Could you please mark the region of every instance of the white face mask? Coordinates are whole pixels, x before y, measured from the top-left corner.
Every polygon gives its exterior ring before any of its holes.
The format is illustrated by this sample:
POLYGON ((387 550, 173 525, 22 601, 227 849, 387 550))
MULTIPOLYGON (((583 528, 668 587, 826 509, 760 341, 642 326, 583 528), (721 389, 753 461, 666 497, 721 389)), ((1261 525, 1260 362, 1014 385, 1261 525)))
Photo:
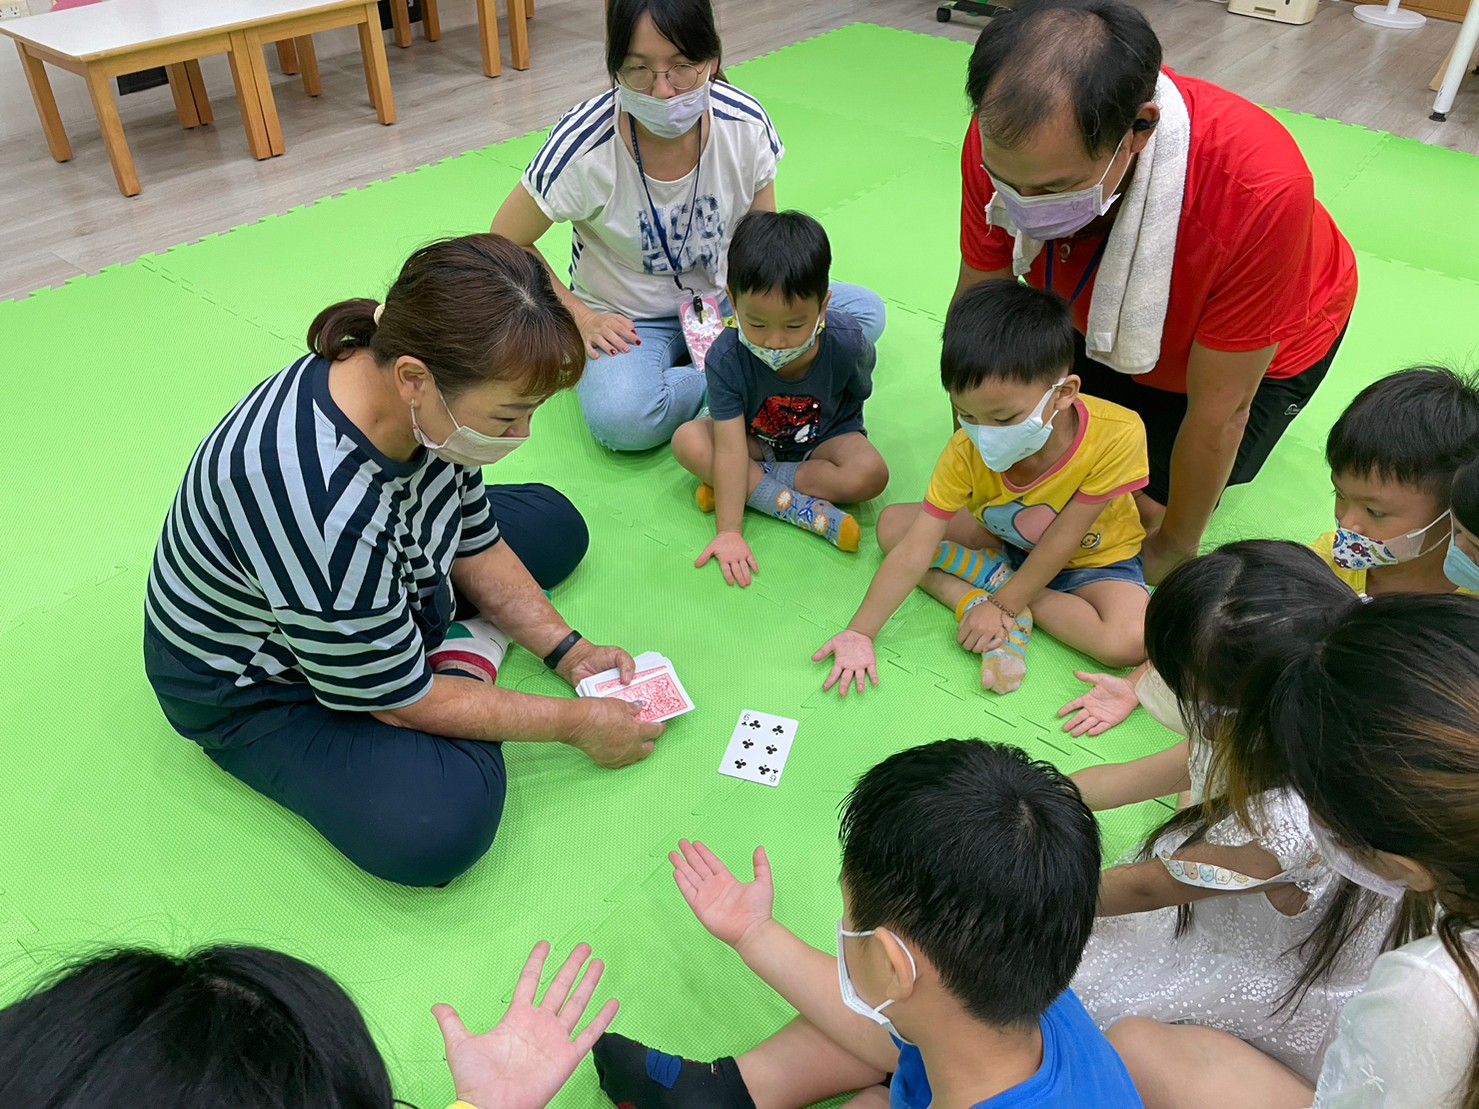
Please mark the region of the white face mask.
POLYGON ((1427 526, 1384 541, 1372 539, 1352 530, 1338 526, 1333 545, 1332 558, 1336 565, 1348 570, 1359 571, 1390 566, 1416 559, 1441 546, 1448 538, 1450 513, 1446 511, 1427 526), (1436 541, 1425 547, 1423 538, 1440 524, 1445 525, 1436 541))
POLYGON ((618 106, 653 134, 661 138, 672 139, 682 136, 694 127, 710 106, 711 82, 706 77, 703 83, 691 90, 663 99, 635 91, 618 84, 618 106))
POLYGON ((413 434, 417 441, 440 459, 454 464, 479 467, 496 463, 529 441, 528 436, 518 437, 509 436, 495 437, 480 433, 459 423, 437 389, 438 396, 454 425, 454 430, 442 444, 437 444, 426 435, 417 422, 415 405, 411 405, 411 419, 413 434))
MULTIPOLYGON (((839 920, 837 945, 839 984, 842 999, 847 1008, 885 1028, 888 1032, 906 1043, 910 1042, 900 1035, 889 1019, 882 1015, 884 1009, 893 1004, 894 999, 889 999, 875 1007, 870 1006, 860 998, 850 977, 845 954, 844 937, 860 938, 874 935, 879 929, 864 931, 847 931, 839 920)), ((907 946, 894 933, 889 932, 904 951, 909 960, 914 980, 918 978, 917 965, 907 946)))
POLYGON ((1382 877, 1357 861, 1351 853, 1336 842, 1332 833, 1312 816, 1309 823, 1311 834, 1325 864, 1337 874, 1361 887, 1393 900, 1401 900, 1409 889, 1405 883, 1382 877))
POLYGON ((962 428, 977 448, 986 464, 993 472, 1002 473, 1018 462, 1037 452, 1045 445, 1051 435, 1053 419, 1044 420, 1043 415, 1058 388, 1065 384, 1066 379, 1060 379, 1044 396, 1039 405, 1020 423, 1004 427, 991 427, 962 421, 962 428))
POLYGON ((823 316, 819 314, 812 333, 806 341, 798 347, 775 349, 761 347, 753 343, 747 336, 742 325, 737 325, 740 343, 753 355, 771 370, 777 372, 785 368, 810 350, 817 340, 823 321, 823 316))
POLYGON ((1105 214, 1118 198, 1117 192, 1104 199, 1104 183, 1123 145, 1123 137, 1099 182, 1089 188, 1065 193, 1052 193, 1029 197, 1022 195, 1011 186, 992 177, 992 183, 1019 233, 1029 238, 1046 241, 1072 235, 1097 218, 1105 214))

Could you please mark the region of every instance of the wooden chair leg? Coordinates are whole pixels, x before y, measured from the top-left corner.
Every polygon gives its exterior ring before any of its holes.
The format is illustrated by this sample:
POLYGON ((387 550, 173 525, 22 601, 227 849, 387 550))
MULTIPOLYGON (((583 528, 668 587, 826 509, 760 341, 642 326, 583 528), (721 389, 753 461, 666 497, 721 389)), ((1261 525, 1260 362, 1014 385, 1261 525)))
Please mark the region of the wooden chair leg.
POLYGON ((102 136, 120 191, 126 196, 139 195, 141 188, 123 130, 110 77, 89 65, 86 78, 102 136))
POLYGON ((16 44, 27 80, 50 152, 55 161, 62 163, 72 159, 72 151, 63 126, 51 85, 42 60, 28 53, 24 43, 17 41, 16 44))
POLYGON ((441 36, 440 20, 437 0, 421 0, 421 10, 424 35, 427 41, 438 41, 441 36))
POLYGON ((215 121, 198 60, 193 59, 182 64, 188 79, 196 114, 202 125, 209 125, 215 121))
POLYGON ((507 11, 508 15, 512 65, 517 70, 527 70, 530 65, 530 53, 527 23, 526 5, 530 0, 507 0, 507 11))
POLYGON ((188 75, 185 70, 184 63, 176 63, 166 66, 169 85, 180 125, 185 129, 193 129, 199 126, 201 122, 197 113, 188 75))
POLYGON ((293 40, 301 63, 304 89, 308 96, 313 97, 321 96, 322 84, 315 49, 311 35, 306 35, 293 40))
POLYGON ((280 70, 285 75, 296 75, 299 71, 299 61, 293 40, 280 40, 275 44, 280 70))
POLYGON ((481 48, 484 74, 489 77, 498 77, 501 73, 501 65, 496 0, 477 0, 477 7, 481 48))
MULTIPOLYGON (((378 121, 385 126, 396 123, 396 115, 383 39, 379 28, 378 5, 373 1, 366 4, 366 20, 358 25, 362 57, 372 104, 376 109, 378 121)), ((397 0, 392 0, 393 8, 397 0)))
POLYGON ((409 4, 410 0, 388 0, 392 19, 393 38, 396 45, 401 48, 409 48, 412 44, 412 38, 410 25, 409 4))
POLYGON ((251 66, 250 52, 243 34, 236 32, 230 35, 231 48, 228 55, 240 111, 250 151, 256 160, 265 160, 273 156, 267 133, 254 72, 251 66))

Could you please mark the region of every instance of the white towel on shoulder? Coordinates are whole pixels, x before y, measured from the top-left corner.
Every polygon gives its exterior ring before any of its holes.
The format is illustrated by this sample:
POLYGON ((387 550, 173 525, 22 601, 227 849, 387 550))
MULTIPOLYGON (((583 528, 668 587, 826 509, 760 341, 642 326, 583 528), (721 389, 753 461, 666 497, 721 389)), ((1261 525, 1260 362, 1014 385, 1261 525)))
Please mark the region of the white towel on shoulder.
MULTIPOLYGON (((1172 80, 1163 73, 1158 78, 1155 96, 1161 118, 1142 152, 1128 190, 1121 197, 1097 276, 1090 306, 1086 344, 1090 357, 1126 374, 1140 374, 1152 370, 1158 362, 1183 202, 1190 141, 1190 119, 1184 100, 1172 80)), ((986 210, 987 221, 1014 236, 1013 272, 1019 276, 1028 272, 1044 244, 1018 233, 999 195, 994 195, 986 210)))

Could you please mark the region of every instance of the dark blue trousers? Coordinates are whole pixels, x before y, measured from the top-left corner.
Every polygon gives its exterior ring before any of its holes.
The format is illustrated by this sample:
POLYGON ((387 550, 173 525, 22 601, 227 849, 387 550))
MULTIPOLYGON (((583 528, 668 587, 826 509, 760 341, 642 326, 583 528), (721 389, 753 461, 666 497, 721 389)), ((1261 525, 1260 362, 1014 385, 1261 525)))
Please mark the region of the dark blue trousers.
MULTIPOLYGON (((306 820, 351 861, 375 877, 410 886, 443 885, 473 866, 492 845, 503 811, 506 789, 505 767, 500 744, 451 739, 382 723, 369 714, 331 710, 318 703, 304 686, 305 695, 244 709, 223 710, 159 697, 166 715, 178 731, 199 743, 219 767, 306 820)), ((583 518, 567 498, 545 485, 489 486, 488 498, 503 537, 543 588, 550 588, 573 572, 586 553, 589 537, 583 518)), ((145 652, 161 649, 146 636, 145 652)))

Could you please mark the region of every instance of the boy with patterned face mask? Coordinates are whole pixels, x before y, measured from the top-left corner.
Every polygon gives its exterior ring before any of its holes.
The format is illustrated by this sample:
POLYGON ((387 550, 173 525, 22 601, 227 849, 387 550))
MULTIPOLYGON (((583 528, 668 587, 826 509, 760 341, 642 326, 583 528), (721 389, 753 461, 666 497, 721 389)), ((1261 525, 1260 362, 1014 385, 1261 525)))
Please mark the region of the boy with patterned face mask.
POLYGON ((844 803, 841 821, 843 917, 837 928, 837 957, 809 945, 773 918, 774 888, 764 848, 754 852, 755 881, 741 883, 705 845, 683 841, 671 856, 678 888, 702 925, 798 1011, 799 1018, 742 1056, 699 1064, 608 1033, 593 1052, 603 1088, 614 1104, 635 1109, 763 1109, 810 1104, 843 1092, 871 1089, 895 1109, 929 1109, 930 1105, 1002 1109, 1138 1109, 1142 1103, 1118 1057, 1068 987, 1090 933, 1100 877, 1098 828, 1071 781, 1047 763, 1031 761, 1020 749, 976 740, 944 740, 898 752, 865 773, 844 803))
POLYGON ((1455 587, 1443 574, 1452 529, 1450 499, 1455 472, 1479 455, 1479 384, 1444 367, 1424 366, 1402 370, 1379 380, 1360 392, 1330 430, 1325 451, 1334 489, 1337 530, 1324 534, 1313 546, 1339 577, 1361 595, 1450 592, 1455 587))
POLYGON ((824 689, 862 687, 878 678, 873 640, 917 585, 955 613, 958 644, 982 657, 982 686, 999 694, 1014 691, 1026 676, 1026 642, 1035 622, 1052 636, 1110 666, 1132 666, 1144 659, 1143 626, 1148 594, 1139 550, 1146 535, 1133 496, 1150 480, 1145 431, 1139 416, 1125 407, 1080 394, 1074 367, 1074 330, 1067 306, 1058 296, 1008 280, 985 281, 966 291, 950 308, 944 328, 940 375, 961 425, 940 456, 922 503, 890 505, 879 517, 879 541, 887 555, 850 625, 821 648, 813 660, 834 659, 824 689))
POLYGON ((750 211, 736 226, 728 256, 728 292, 735 319, 714 342, 706 357, 709 413, 680 427, 671 441, 675 458, 701 481, 696 498, 703 511, 716 513, 716 537, 696 559, 699 568, 716 559, 728 583, 747 586, 759 565, 741 532, 745 506, 818 534, 843 551, 857 552, 862 532, 855 518, 836 505, 866 501, 884 492, 889 469, 863 429, 863 404, 871 394, 876 350, 852 314, 829 309, 830 244, 820 223, 801 212, 750 211))

